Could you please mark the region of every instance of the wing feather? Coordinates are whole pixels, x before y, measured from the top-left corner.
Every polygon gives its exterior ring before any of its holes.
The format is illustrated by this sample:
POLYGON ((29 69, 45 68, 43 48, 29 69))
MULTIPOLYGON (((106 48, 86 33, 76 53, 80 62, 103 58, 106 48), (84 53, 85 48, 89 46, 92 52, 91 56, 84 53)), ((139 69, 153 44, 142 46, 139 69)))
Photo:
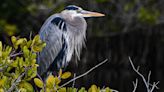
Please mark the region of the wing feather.
POLYGON ((59 29, 59 26, 52 23, 53 19, 54 19, 59 16, 57 15, 59 14, 55 14, 55 15, 50 16, 43 25, 39 33, 40 36, 42 41, 46 42, 46 46, 47 47, 43 48, 42 52, 38 53, 38 61, 37 61, 39 65, 38 72, 41 75, 47 71, 47 70, 53 62, 62 48, 62 32, 63 34, 62 30, 59 29))

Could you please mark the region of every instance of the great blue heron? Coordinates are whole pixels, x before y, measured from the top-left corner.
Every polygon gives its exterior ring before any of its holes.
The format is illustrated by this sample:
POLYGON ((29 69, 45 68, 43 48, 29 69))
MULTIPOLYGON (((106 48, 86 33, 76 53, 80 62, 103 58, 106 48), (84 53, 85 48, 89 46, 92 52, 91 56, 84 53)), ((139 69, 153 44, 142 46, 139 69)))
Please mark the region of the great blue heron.
POLYGON ((54 14, 47 19, 41 28, 39 33, 41 40, 45 42, 47 47, 43 48, 42 52, 38 53, 38 58, 37 62, 39 65, 38 69, 38 73, 41 75, 44 74, 49 71, 54 71, 56 67, 57 69, 66 67, 71 59, 73 54, 78 57, 79 60, 80 58, 80 52, 82 48, 82 47, 85 43, 86 35, 86 30, 87 24, 84 18, 87 17, 100 17, 105 15, 100 13, 87 11, 79 7, 74 5, 69 5, 60 13, 54 14))

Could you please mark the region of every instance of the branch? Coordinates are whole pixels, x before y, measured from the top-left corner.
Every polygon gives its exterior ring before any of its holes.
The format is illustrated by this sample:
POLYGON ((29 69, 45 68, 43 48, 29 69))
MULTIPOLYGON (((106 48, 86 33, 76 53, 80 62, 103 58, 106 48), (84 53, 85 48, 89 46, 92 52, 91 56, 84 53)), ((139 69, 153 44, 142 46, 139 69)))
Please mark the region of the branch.
POLYGON ((149 88, 150 83, 150 79, 151 71, 149 71, 147 83, 149 88))
MULTIPOLYGON (((159 80, 158 82, 154 82, 153 85, 151 84, 150 81, 151 70, 148 75, 148 79, 147 82, 145 78, 139 71, 139 66, 137 69, 135 68, 133 63, 130 57, 129 56, 129 60, 131 65, 133 69, 142 79, 147 89, 147 92, 153 92, 154 88, 157 88, 158 90, 157 84, 158 86, 159 80), (152 86, 151 88, 149 85, 152 85, 152 86)), ((135 92, 134 90, 133 92, 135 92)))
POLYGON ((145 78, 144 77, 139 71, 139 68, 138 70, 135 68, 133 63, 130 57, 129 56, 129 60, 133 69, 142 79, 146 87, 148 92, 149 92, 149 87, 147 83, 145 78))
POLYGON ((10 57, 13 57, 24 54, 21 52, 18 53, 12 54, 11 53, 10 57))
POLYGON ((156 81, 156 85, 148 84, 151 86, 155 86, 156 89, 159 89, 159 87, 157 87, 157 84, 159 84, 159 80, 157 83, 156 81))
POLYGON ((156 86, 159 84, 159 80, 156 84, 154 81, 151 89, 150 92, 153 92, 154 88, 160 89, 156 86))
POLYGON ((108 61, 108 59, 105 59, 105 60, 95 66, 86 72, 74 78, 60 86, 59 89, 63 87, 76 80, 88 74, 95 69, 108 61))
POLYGON ((16 82, 13 82, 11 86, 7 91, 7 92, 11 92, 15 89, 17 84, 20 82, 21 82, 22 77, 23 77, 30 68, 31 67, 26 67, 25 70, 26 71, 22 73, 15 81, 16 82))
POLYGON ((137 88, 138 83, 138 79, 136 79, 136 82, 133 82, 133 86, 134 86, 133 92, 135 92, 137 88))
MULTIPOLYGON (((74 88, 75 84, 75 79, 72 84, 72 88, 74 88)), ((74 73, 74 79, 76 77, 76 73, 74 73)))
MULTIPOLYGON (((10 58, 20 55, 24 54, 21 52, 17 53, 16 54, 14 50, 10 55, 10 58), (15 53, 15 54, 14 55, 14 53, 15 53)), ((2 67, 4 68, 0 68, 0 72, 2 72, 6 69, 7 69, 9 65, 13 63, 13 62, 14 61, 10 62, 11 63, 2 67)))

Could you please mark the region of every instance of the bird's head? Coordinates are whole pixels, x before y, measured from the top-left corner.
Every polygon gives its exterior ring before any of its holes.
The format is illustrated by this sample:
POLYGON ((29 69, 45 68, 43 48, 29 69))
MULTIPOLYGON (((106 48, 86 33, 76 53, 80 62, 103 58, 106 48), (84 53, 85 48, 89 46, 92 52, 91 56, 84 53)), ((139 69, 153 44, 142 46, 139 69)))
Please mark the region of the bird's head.
POLYGON ((66 7, 65 7, 64 11, 61 12, 68 16, 75 17, 85 17, 83 18, 88 17, 99 17, 106 16, 104 14, 96 12, 92 12, 90 11, 84 10, 80 7, 74 5, 70 5, 66 7))

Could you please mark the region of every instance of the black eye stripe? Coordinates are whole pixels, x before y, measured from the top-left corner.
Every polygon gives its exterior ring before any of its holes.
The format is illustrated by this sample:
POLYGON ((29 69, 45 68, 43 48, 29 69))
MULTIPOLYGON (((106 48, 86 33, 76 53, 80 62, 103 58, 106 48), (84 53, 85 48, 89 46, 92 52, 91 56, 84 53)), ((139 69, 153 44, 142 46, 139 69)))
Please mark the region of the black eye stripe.
POLYGON ((69 6, 64 9, 66 10, 78 10, 78 8, 73 6, 69 6))

